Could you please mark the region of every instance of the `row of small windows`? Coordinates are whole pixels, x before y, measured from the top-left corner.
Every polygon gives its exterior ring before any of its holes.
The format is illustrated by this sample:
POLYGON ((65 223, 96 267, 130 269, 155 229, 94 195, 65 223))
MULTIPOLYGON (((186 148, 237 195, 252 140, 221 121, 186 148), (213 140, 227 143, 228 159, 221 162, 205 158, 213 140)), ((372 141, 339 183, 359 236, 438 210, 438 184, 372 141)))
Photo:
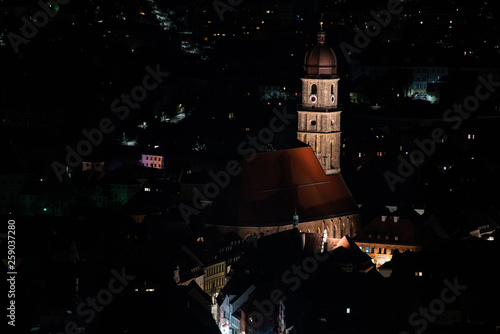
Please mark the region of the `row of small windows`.
MULTIPOLYGON (((311 87, 311 94, 317 94, 317 85, 315 84, 314 83, 311 87)), ((334 94, 334 86, 332 83, 331 88, 331 94, 334 94)))
MULTIPOLYGON (((390 236, 389 235, 385 235, 385 236, 379 234, 379 235, 376 236, 377 239, 381 239, 390 240, 390 236)), ((368 237, 369 239, 373 239, 374 236, 371 234, 369 234, 368 237)), ((399 241, 397 240, 399 239, 397 235, 395 235, 394 238, 395 241, 399 241)))
POLYGON ((221 287, 224 285, 225 278, 224 277, 221 277, 205 282, 205 289, 206 291, 221 287))
POLYGON ((157 157, 155 156, 153 160, 153 157, 146 156, 146 159, 144 160, 148 160, 161 161, 162 159, 162 157, 157 157))
MULTIPOLYGON (((365 253, 380 254, 388 254, 393 255, 395 249, 379 248, 366 246, 364 249, 365 253)), ((403 252, 410 249, 401 249, 398 251, 403 252)), ((363 251, 363 247, 361 246, 358 247, 363 251)))
POLYGON ((206 269, 206 276, 211 276, 215 274, 220 273, 224 271, 224 264, 222 263, 215 266, 210 267, 206 269))
MULTIPOLYGON (((336 225, 333 225, 333 238, 340 238, 344 236, 347 233, 352 236, 354 233, 354 228, 351 223, 347 229, 344 222, 342 222, 338 228, 336 225)), ((325 228, 327 235, 330 235, 330 228, 326 225, 325 228)), ((310 228, 306 230, 299 230, 299 232, 302 232, 311 233, 311 232, 310 228)), ((323 233, 323 230, 322 232, 318 226, 315 233, 323 233)), ((324 222, 323 220, 323 224, 326 224, 325 220, 324 222)), ((335 223, 332 219, 332 223, 335 224, 335 223)), ((349 222, 349 218, 347 218, 348 223, 349 222)))
POLYGON ((231 241, 230 244, 232 245, 236 245, 243 244, 244 242, 244 240, 242 239, 238 239, 240 240, 231 241))
POLYGON ((156 167, 154 168, 159 167, 157 168, 161 167, 161 164, 157 163, 159 164, 153 163, 144 163, 143 166, 148 167, 156 167))

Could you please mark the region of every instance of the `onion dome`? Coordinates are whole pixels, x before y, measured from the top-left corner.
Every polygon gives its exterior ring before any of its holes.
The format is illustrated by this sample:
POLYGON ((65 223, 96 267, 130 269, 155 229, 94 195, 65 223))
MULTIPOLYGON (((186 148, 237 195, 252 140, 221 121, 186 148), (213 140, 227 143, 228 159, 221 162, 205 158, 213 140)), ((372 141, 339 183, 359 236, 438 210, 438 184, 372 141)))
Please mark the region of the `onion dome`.
POLYGON ((321 29, 317 36, 318 43, 313 49, 306 53, 304 64, 304 69, 306 73, 306 76, 311 77, 322 76, 320 77, 329 76, 336 76, 337 72, 337 59, 335 54, 331 48, 325 44, 326 34, 323 29, 321 24, 321 29))

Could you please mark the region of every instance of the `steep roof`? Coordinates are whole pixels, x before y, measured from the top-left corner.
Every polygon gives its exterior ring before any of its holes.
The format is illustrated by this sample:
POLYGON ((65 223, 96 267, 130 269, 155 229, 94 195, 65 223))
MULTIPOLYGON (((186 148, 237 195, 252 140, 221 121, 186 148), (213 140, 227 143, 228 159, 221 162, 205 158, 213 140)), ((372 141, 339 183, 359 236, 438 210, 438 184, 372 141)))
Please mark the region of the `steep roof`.
POLYGON ((421 238, 420 233, 416 225, 410 219, 398 219, 395 221, 394 217, 388 217, 384 220, 380 217, 379 217, 372 220, 368 225, 363 228, 354 236, 353 240, 356 242, 366 242, 388 244, 393 244, 416 245, 420 244, 421 238))
POLYGON ((265 226, 291 224, 295 207, 301 221, 306 221, 342 215, 356 211, 357 207, 341 175, 325 175, 311 147, 304 147, 278 151, 257 153, 256 155, 245 156, 241 164, 242 170, 240 174, 235 177, 231 187, 222 196, 214 217, 217 224, 228 225, 265 226))

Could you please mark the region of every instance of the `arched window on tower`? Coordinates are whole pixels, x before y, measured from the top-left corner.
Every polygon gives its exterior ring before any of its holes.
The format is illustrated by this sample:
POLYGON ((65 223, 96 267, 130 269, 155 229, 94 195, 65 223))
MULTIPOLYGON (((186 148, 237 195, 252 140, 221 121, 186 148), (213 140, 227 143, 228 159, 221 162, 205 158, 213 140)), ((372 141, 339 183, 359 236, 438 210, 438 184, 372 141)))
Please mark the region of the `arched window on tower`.
POLYGON ((314 83, 311 87, 311 94, 317 94, 317 85, 315 84, 314 83))
POLYGON ((334 94, 334 86, 332 83, 331 88, 331 94, 334 94))

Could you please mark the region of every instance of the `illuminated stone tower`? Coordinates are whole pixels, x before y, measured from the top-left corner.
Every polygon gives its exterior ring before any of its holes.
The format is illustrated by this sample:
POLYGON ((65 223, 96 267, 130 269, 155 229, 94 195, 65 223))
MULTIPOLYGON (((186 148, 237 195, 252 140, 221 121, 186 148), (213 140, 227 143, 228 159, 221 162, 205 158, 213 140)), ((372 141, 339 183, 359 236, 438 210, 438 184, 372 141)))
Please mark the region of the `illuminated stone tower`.
POLYGON ((324 171, 328 175, 340 173, 340 161, 341 129, 340 125, 341 111, 337 101, 338 91, 337 59, 332 49, 325 44, 326 34, 323 30, 323 23, 317 37, 318 44, 306 54, 304 63, 305 77, 301 78, 302 82, 302 104, 298 106, 298 126, 297 139, 311 146, 324 171))

